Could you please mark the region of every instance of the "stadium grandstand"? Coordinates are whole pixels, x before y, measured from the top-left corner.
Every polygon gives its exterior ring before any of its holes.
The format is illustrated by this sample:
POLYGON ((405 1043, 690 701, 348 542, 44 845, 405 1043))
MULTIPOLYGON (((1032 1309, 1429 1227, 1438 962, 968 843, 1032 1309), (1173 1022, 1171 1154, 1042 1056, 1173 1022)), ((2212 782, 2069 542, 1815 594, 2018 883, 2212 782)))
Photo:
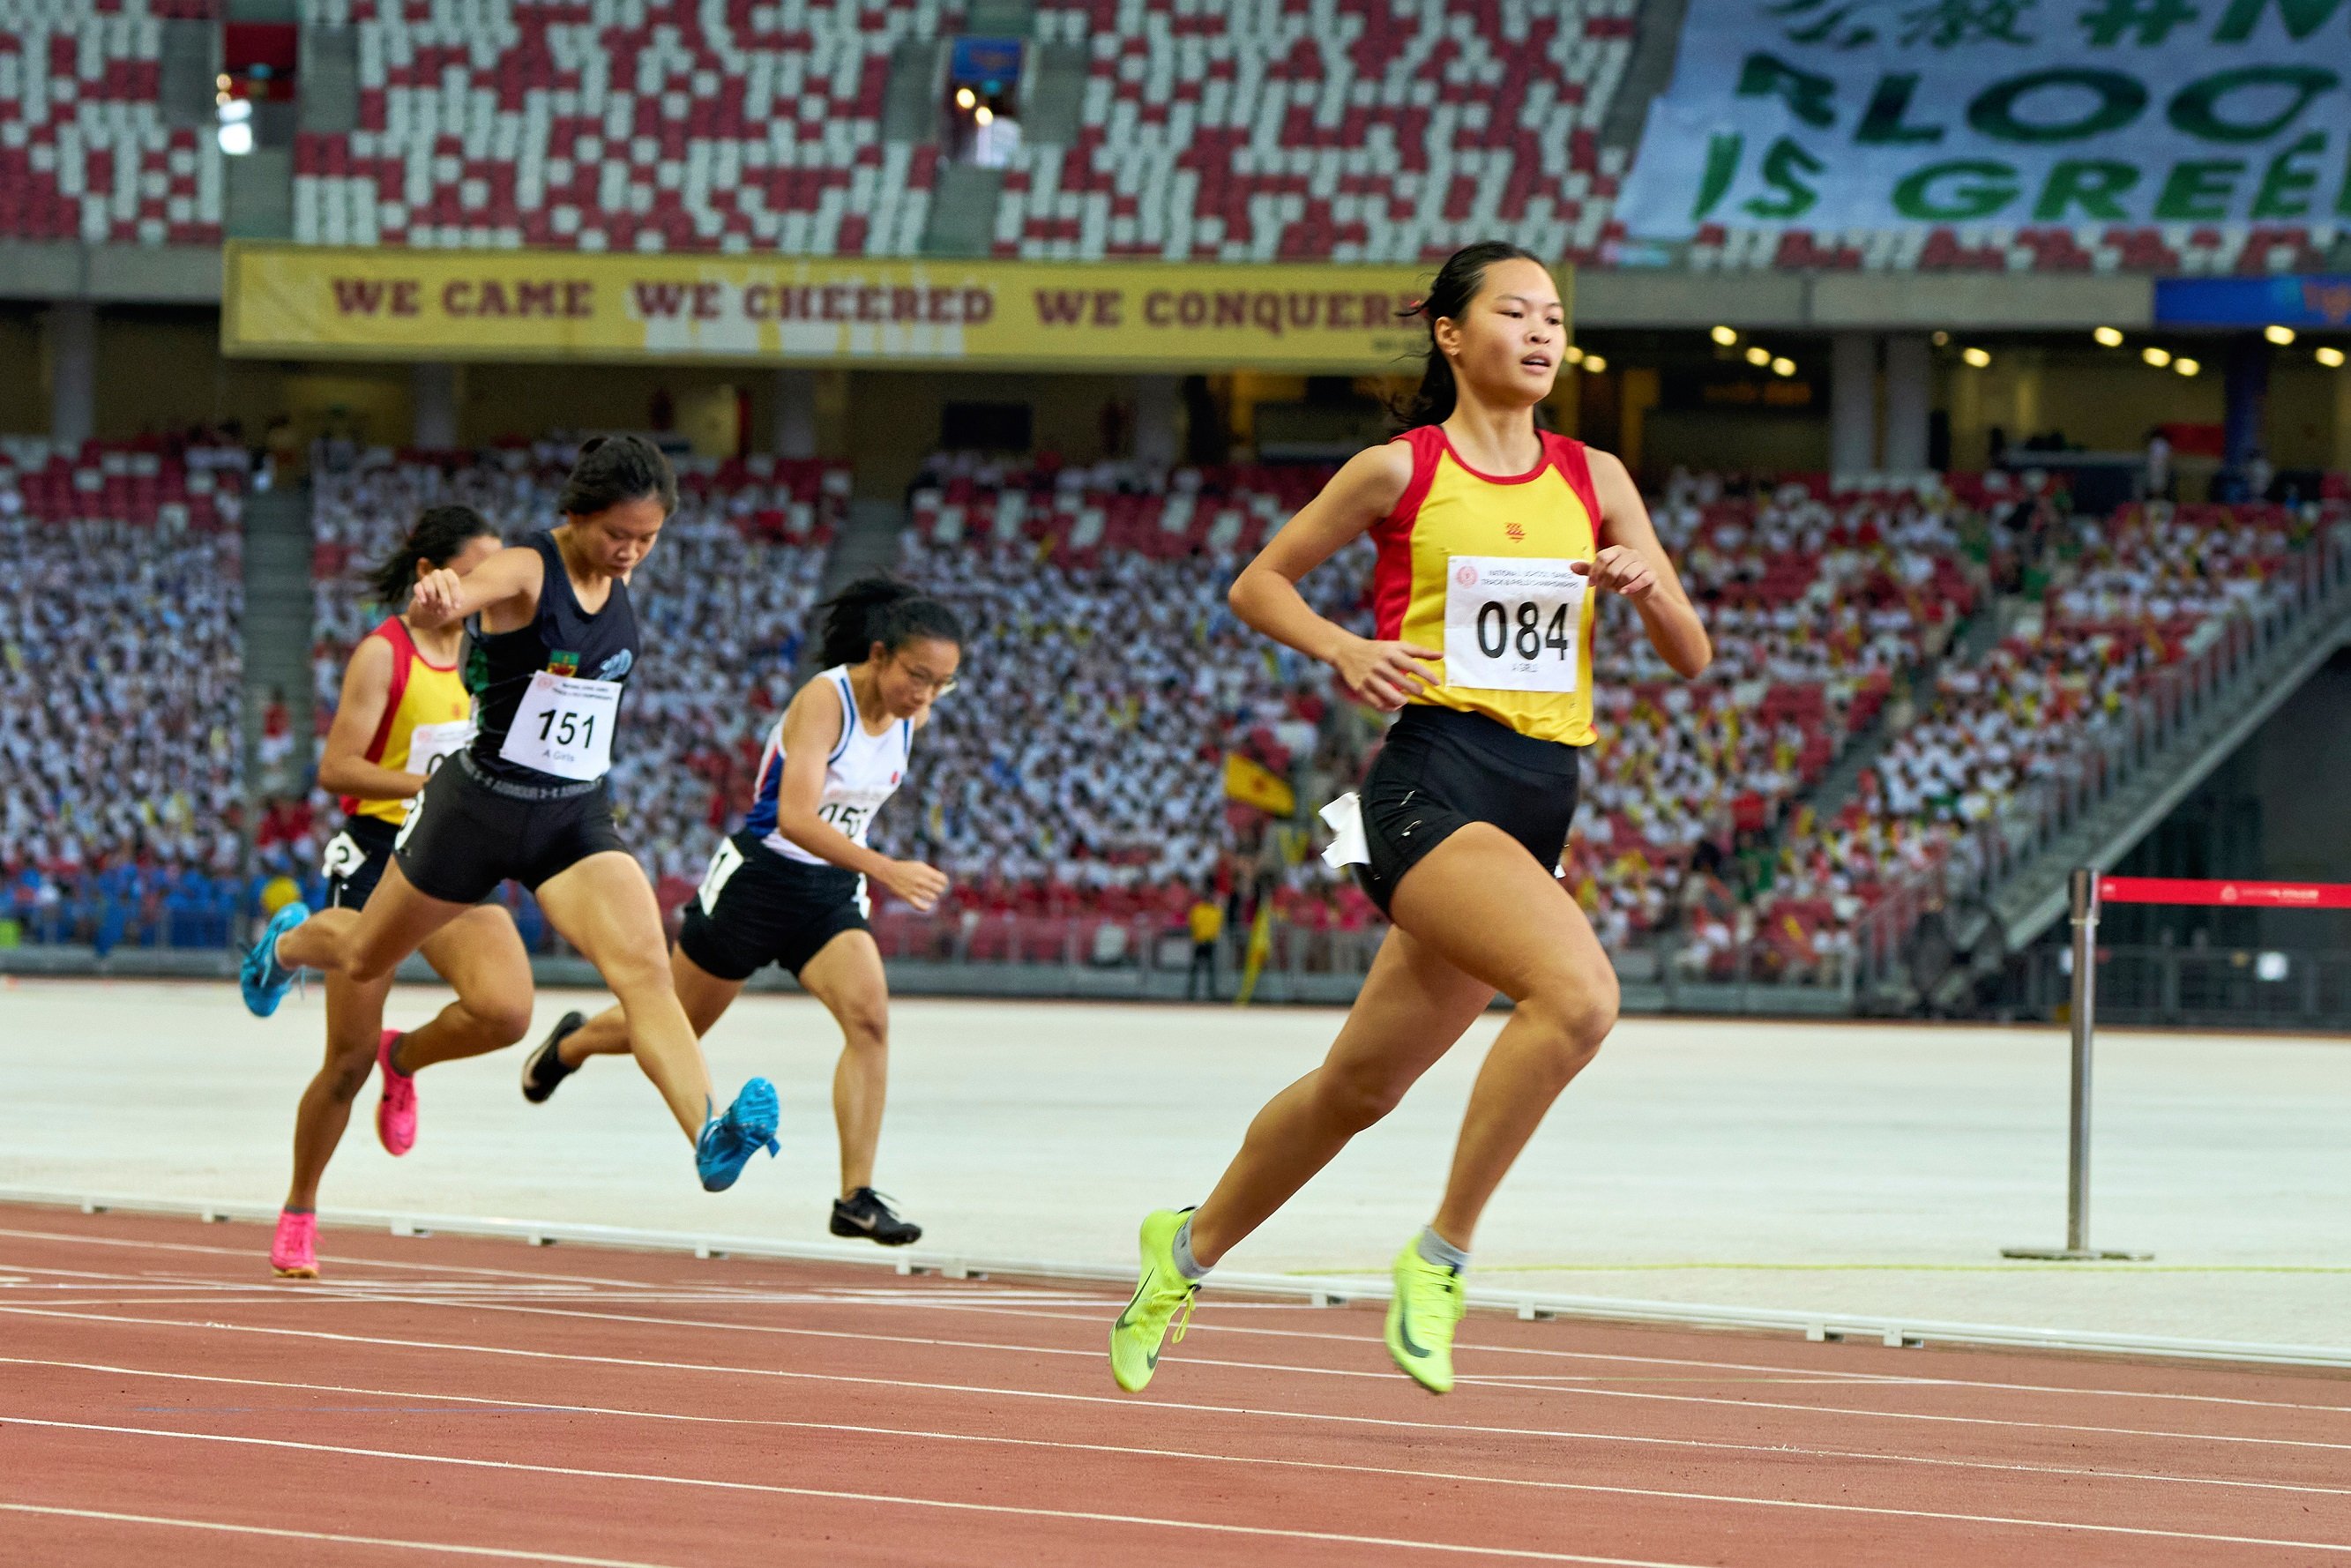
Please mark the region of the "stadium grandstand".
MULTIPOLYGON (((2117 37, 2128 71, 2056 90, 2001 66, 1999 50, 2064 51, 2051 24, 1988 8, 1799 7, 1808 23, 1705 0, 1407 5, 535 0, 0 0, 0 339, 43 372, 0 394, 0 521, 35 562, 8 605, 0 834, 14 941, 54 948, 214 948, 280 880, 312 889, 333 802, 307 779, 349 649, 373 621, 359 578, 423 505, 463 500, 513 534, 547 522, 577 432, 649 429, 675 454, 684 501, 643 591, 657 634, 726 628, 652 668, 614 787, 671 911, 747 805, 761 740, 809 645, 810 606, 855 568, 893 564, 973 619, 967 704, 945 706, 883 839, 955 877, 940 913, 880 912, 885 948, 914 965, 1159 973, 1203 889, 1235 919, 1273 912, 1261 958, 1303 995, 1360 976, 1381 923, 1354 884, 1321 865, 1316 807, 1362 779, 1381 729, 1322 669, 1249 633, 1222 601, 1233 572, 1382 422, 1412 334, 1390 314, 1465 237, 1502 235, 1572 272, 1574 346, 1546 418, 1627 460, 1716 639, 1714 666, 1680 683, 1611 602, 1583 810, 1562 872, 1640 995, 1738 993, 1754 1007, 2007 1006, 2051 917, 2052 856, 2129 851, 2245 737, 2226 722, 2290 696, 2339 615, 2351 419, 2340 111, 2315 91, 2250 97, 2215 70, 2290 71, 2294 16, 2223 28, 2211 71, 2151 47, 2178 16, 2117 37), (97 703, 142 717, 62 777, 54 747, 97 703), (88 688, 33 687, 30 649, 59 635, 88 688), (2128 141, 2158 98, 2179 145, 2128 141), (157 746, 207 759, 162 792, 157 746), (118 609, 61 621, 41 607, 63 592, 118 609), (2191 162, 2196 139, 2236 148, 2241 169, 2191 162), (1937 57, 1922 83, 1884 64, 1906 48, 1937 57)), ((1369 627, 1369 548, 1314 580, 1318 608, 1369 627)))

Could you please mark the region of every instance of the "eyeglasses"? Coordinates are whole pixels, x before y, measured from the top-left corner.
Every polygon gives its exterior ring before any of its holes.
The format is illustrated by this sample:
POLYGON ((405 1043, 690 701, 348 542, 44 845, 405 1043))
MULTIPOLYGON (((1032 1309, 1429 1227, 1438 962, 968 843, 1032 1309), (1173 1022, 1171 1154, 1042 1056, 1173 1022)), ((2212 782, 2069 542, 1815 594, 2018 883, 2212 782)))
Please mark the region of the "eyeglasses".
POLYGON ((935 676, 911 666, 902 659, 898 661, 899 666, 914 684, 927 691, 933 699, 942 697, 957 688, 958 682, 955 676, 935 676))

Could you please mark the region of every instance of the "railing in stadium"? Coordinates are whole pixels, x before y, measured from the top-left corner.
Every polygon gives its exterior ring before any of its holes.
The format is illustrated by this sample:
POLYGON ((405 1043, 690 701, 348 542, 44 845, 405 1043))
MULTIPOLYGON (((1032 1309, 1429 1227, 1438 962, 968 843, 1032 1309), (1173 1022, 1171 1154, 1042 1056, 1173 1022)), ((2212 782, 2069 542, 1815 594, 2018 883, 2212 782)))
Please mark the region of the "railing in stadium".
POLYGON ((2249 909, 2322 910, 2351 908, 2351 884, 2296 883, 2253 881, 2104 876, 2090 868, 2078 868, 2069 879, 2071 996, 2068 1017, 2071 1048, 2066 1241, 2062 1248, 2004 1248, 2003 1257, 2046 1260, 2146 1260, 2147 1253, 2096 1248, 2089 1240, 2093 1067, 2103 954, 2096 944, 2101 908, 2107 903, 2249 909))

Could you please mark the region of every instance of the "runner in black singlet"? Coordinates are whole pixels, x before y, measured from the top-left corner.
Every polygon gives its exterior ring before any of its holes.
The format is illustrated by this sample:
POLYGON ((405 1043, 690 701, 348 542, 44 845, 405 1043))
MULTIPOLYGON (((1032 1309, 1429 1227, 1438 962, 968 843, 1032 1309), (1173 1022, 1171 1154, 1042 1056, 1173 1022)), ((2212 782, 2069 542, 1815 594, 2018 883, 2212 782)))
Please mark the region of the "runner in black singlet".
POLYGON ((640 436, 617 436, 588 442, 557 503, 565 523, 494 556, 465 579, 439 570, 419 580, 408 618, 422 629, 468 622, 467 674, 479 730, 470 747, 436 773, 396 841, 394 860, 363 911, 284 909, 270 922, 243 966, 246 1000, 259 1016, 274 1011, 297 970, 308 967, 367 981, 386 974, 433 934, 510 877, 533 891, 552 926, 597 967, 625 1011, 638 1060, 695 1146, 702 1185, 714 1192, 731 1186, 756 1148, 776 1149, 777 1098, 768 1080, 752 1078, 724 1115, 717 1115, 705 1061, 670 982, 664 934, 651 883, 615 831, 607 783, 623 690, 639 657, 638 631, 626 584, 677 503, 675 478, 660 450, 640 436))

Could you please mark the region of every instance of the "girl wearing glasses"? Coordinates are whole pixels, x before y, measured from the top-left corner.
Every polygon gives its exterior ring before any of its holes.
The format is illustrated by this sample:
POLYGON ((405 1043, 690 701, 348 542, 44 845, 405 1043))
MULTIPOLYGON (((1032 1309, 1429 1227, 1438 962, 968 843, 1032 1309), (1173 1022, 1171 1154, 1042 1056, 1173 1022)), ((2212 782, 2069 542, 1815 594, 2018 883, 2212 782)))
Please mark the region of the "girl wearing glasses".
MULTIPOLYGON (((698 1038, 716 1023, 753 974, 770 962, 785 967, 834 1015, 845 1037, 832 1087, 842 1182, 831 1220, 831 1233, 897 1246, 922 1235, 872 1189, 872 1167, 886 1093, 888 987, 880 954, 867 924, 870 877, 920 911, 931 910, 946 887, 946 876, 927 863, 891 859, 868 847, 872 820, 904 779, 914 733, 928 721, 932 701, 954 686, 964 633, 955 612, 910 584, 882 574, 858 580, 824 604, 821 655, 829 667, 796 693, 767 742, 744 829, 719 845, 698 893, 688 904, 671 963, 676 994, 698 1038)), ((632 1038, 617 1007, 587 1022, 569 1013, 524 1064, 523 1093, 540 1103, 591 1055, 628 1053, 632 1038)))

